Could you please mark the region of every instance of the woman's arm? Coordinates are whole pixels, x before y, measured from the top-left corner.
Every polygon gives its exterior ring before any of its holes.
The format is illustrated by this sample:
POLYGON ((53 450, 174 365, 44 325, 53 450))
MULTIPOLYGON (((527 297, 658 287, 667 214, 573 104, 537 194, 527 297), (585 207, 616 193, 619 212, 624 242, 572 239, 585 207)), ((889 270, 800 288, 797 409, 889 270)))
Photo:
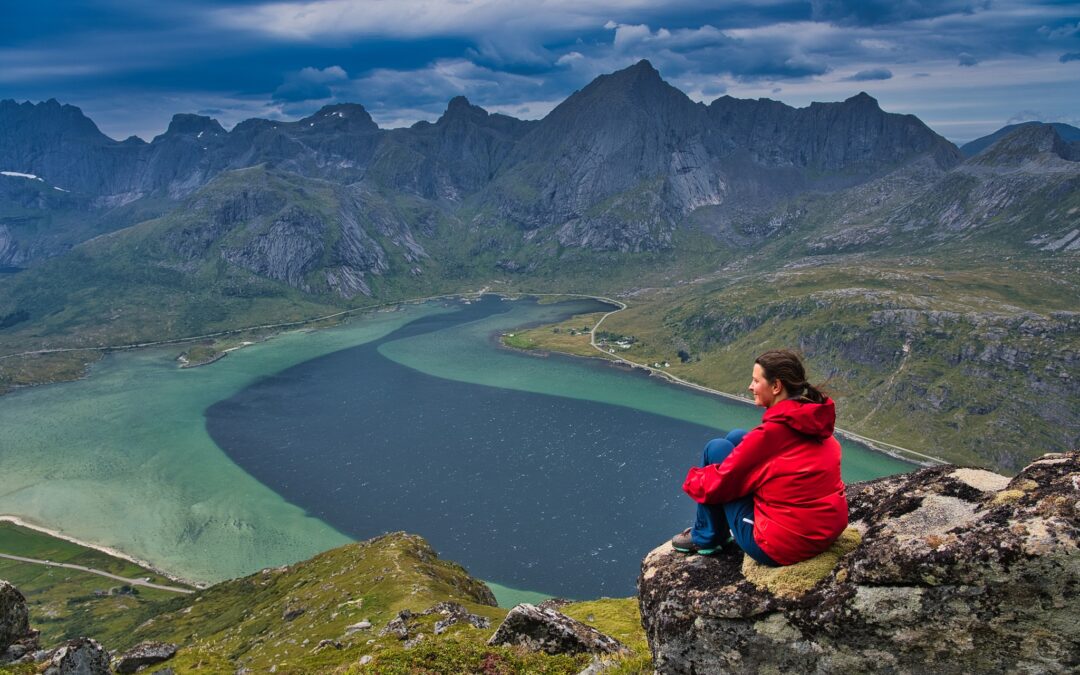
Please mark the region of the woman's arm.
POLYGON ((761 425, 750 431, 721 464, 714 464, 703 467, 690 468, 682 489, 696 502, 709 504, 724 503, 737 499, 753 492, 760 483, 765 466, 771 454, 766 436, 765 426, 761 425))

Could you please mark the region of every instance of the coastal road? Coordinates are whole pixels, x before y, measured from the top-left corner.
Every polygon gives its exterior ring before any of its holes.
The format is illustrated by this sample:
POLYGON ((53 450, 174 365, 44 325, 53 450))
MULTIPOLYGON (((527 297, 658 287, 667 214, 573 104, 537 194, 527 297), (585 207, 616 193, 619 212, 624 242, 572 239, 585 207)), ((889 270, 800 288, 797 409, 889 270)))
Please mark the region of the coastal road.
POLYGON ((123 582, 128 585, 141 586, 160 590, 186 594, 190 594, 196 592, 190 589, 157 584, 146 581, 119 576, 100 570, 79 565, 30 558, 0 553, 0 558, 23 562, 39 564, 51 567, 58 567, 71 569, 98 575, 111 579, 123 582))

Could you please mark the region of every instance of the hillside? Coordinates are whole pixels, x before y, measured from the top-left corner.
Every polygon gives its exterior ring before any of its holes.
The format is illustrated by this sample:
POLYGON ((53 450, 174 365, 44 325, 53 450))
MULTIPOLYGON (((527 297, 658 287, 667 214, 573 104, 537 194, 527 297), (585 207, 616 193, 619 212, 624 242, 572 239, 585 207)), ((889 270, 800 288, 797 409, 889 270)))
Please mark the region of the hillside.
MULTIPOLYGON (((397 533, 335 549, 286 567, 269 569, 173 599, 129 597, 127 610, 103 615, 91 623, 68 620, 61 634, 93 637, 110 650, 122 651, 149 639, 179 645, 179 653, 165 664, 176 672, 233 672, 242 667, 260 672, 355 672, 408 673, 423 669, 436 672, 473 672, 492 667, 492 672, 578 673, 591 662, 588 655, 552 656, 485 644, 508 611, 494 606, 492 592, 454 563, 440 560, 423 538, 397 533), (436 630, 435 623, 447 618, 438 612, 422 613, 441 603, 460 603, 472 617, 436 630), (407 622, 412 637, 424 635, 406 644, 396 633, 382 631, 406 609, 417 614, 407 622)), ((607 632, 634 649, 634 655, 623 659, 623 673, 647 672, 648 656, 635 599, 596 600, 560 607, 560 611, 607 632)), ((31 625, 38 628, 46 615, 43 607, 31 604, 31 625)), ((72 599, 86 606, 106 604, 110 598, 72 599)), ((28 580, 23 592, 33 591, 41 581, 28 580)))

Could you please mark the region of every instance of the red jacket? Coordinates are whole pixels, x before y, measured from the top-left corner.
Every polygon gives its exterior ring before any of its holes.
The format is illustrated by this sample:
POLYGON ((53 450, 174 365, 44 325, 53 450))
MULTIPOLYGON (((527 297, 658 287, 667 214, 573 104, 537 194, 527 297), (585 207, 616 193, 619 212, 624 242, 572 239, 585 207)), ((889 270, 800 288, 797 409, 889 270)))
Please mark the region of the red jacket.
POLYGON ((763 551, 778 564, 788 565, 810 558, 827 549, 848 525, 848 509, 840 469, 842 448, 833 436, 835 409, 831 398, 820 404, 798 402, 790 399, 776 403, 764 412, 762 424, 749 432, 722 463, 690 469, 682 489, 697 502, 709 504, 725 503, 752 494, 754 499, 754 539, 763 551))

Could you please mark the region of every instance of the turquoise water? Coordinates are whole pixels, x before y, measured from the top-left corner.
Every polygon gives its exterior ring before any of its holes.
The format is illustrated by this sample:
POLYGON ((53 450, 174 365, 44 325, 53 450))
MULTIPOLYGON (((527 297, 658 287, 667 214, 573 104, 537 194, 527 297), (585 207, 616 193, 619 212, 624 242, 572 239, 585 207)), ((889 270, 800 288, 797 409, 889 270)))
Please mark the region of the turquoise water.
MULTIPOLYGON (((384 338, 411 321, 461 310, 455 303, 431 303, 372 315, 338 328, 308 333, 291 333, 233 353, 208 367, 177 370, 174 350, 152 350, 112 355, 97 364, 86 380, 23 390, 0 398, 0 514, 14 514, 86 541, 110 546, 189 579, 210 582, 305 558, 350 540, 345 534, 281 497, 235 464, 206 431, 205 411, 259 383, 263 383, 300 364, 384 338)), ((759 410, 700 394, 604 364, 566 358, 537 358, 500 349, 492 335, 525 324, 556 319, 582 306, 538 305, 528 302, 504 302, 507 311, 436 331, 386 341, 378 345, 378 354, 402 366, 435 378, 617 407, 719 429, 754 426, 760 418, 759 410)), ((908 465, 845 443, 845 478, 850 481, 911 469, 908 465)), ((393 387, 395 383, 373 381, 362 371, 353 374, 356 388, 393 387)), ((687 461, 680 450, 671 454, 671 462, 683 471, 687 461)))
MULTIPOLYGON (((500 388, 524 391, 623 406, 717 429, 751 428, 760 423, 762 410, 748 403, 744 404, 721 397, 707 395, 637 371, 631 372, 599 360, 592 362, 578 358, 555 356, 541 358, 495 347, 492 335, 511 330, 525 323, 547 323, 560 316, 560 305, 533 305, 515 302, 510 311, 437 332, 392 341, 379 346, 379 352, 391 360, 433 376, 500 388)), ((843 474, 848 483, 912 470, 912 465, 872 451, 855 442, 843 441, 844 455, 843 474)))
POLYGON ((298 560, 349 541, 344 535, 292 505, 239 469, 206 434, 203 413, 207 407, 268 375, 314 357, 379 338, 418 317, 449 310, 436 304, 376 314, 340 328, 308 333, 289 333, 233 353, 208 367, 180 370, 174 360, 178 350, 159 349, 110 355, 94 366, 88 378, 75 382, 31 388, 0 397, 0 514, 13 514, 91 543, 113 547, 187 579, 211 582, 298 560))

